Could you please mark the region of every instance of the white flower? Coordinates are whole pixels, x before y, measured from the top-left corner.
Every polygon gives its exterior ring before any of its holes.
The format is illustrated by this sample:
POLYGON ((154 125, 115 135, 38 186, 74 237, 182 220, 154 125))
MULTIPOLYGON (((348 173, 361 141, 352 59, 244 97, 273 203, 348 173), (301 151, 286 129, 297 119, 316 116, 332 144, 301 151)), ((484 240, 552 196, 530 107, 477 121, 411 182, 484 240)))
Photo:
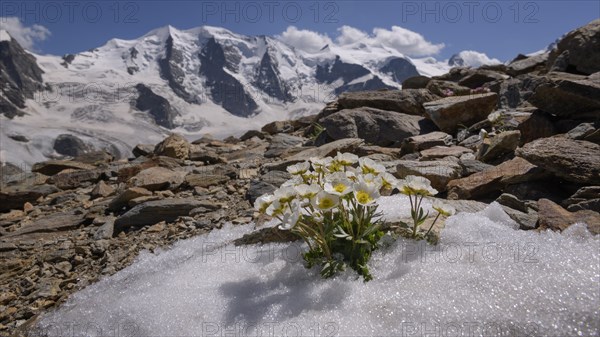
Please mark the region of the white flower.
POLYGON ((480 140, 484 140, 484 139, 488 138, 488 133, 485 129, 481 129, 479 133, 479 138, 480 140))
POLYGON ((381 178, 381 182, 382 188, 390 190, 394 188, 398 183, 398 179, 397 179, 391 174, 387 172, 384 172, 377 176, 381 178))
POLYGON ((501 111, 496 111, 488 115, 487 119, 492 123, 494 123, 498 122, 502 118, 502 114, 501 111))
POLYGON ((369 158, 364 157, 359 159, 359 164, 362 171, 365 174, 371 173, 372 174, 377 175, 386 171, 385 166, 382 165, 377 163, 371 159, 369 158))
POLYGON ((352 192, 352 186, 353 182, 347 178, 345 172, 337 172, 327 177, 326 178, 326 182, 324 186, 324 190, 331 194, 335 194, 341 196, 345 195, 352 192))
POLYGON ((257 211, 261 213, 265 213, 267 208, 268 208, 275 199, 273 195, 268 195, 266 194, 261 196, 255 200, 254 207, 257 211))
POLYGON ((331 209, 339 204, 339 196, 329 193, 325 191, 320 191, 312 201, 313 206, 319 209, 319 210, 326 211, 331 209))
POLYGON ((367 174, 363 174, 358 176, 358 183, 364 183, 368 185, 372 186, 377 189, 380 189, 382 185, 382 178, 379 176, 369 173, 367 174))
POLYGON ((278 216, 283 214, 287 208, 287 203, 282 203, 278 200, 274 200, 267 208, 265 212, 268 215, 274 217, 278 216))
POLYGON ((358 156, 351 153, 342 153, 338 152, 335 158, 335 162, 336 160, 340 165, 345 166, 350 166, 354 164, 359 160, 358 156))
POLYGON ((300 163, 288 166, 287 169, 288 172, 293 175, 301 175, 305 173, 309 170, 310 166, 310 162, 303 162, 301 163, 300 163))
POLYGON ((451 205, 444 204, 438 201, 437 201, 433 203, 432 208, 441 214, 441 215, 448 216, 454 215, 456 211, 454 207, 450 206, 451 205))
POLYGON ((274 192, 274 198, 281 203, 287 203, 295 199, 297 195, 297 193, 294 187, 288 186, 279 189, 274 192))
POLYGON ((294 200, 291 204, 291 208, 286 212, 284 213, 281 226, 279 224, 279 228, 283 230, 289 230, 295 226, 298 222, 300 218, 301 213, 299 201, 298 200, 294 200))
POLYGON ((362 205, 370 205, 375 202, 375 201, 380 195, 378 189, 375 185, 366 183, 364 181, 354 184, 354 195, 358 203, 362 205))
POLYGON ((426 196, 430 195, 434 195, 439 192, 431 186, 431 182, 426 178, 418 176, 409 175, 403 180, 398 183, 398 188, 401 193, 409 195, 422 195, 426 196))
POLYGON ((317 172, 321 172, 322 173, 326 172, 326 169, 330 164, 333 160, 334 159, 330 157, 320 158, 314 157, 309 159, 312 164, 313 169, 317 172))
POLYGON ((299 197, 305 199, 312 199, 317 194, 321 191, 321 187, 319 185, 315 184, 308 185, 306 184, 303 184, 295 186, 296 191, 299 197))

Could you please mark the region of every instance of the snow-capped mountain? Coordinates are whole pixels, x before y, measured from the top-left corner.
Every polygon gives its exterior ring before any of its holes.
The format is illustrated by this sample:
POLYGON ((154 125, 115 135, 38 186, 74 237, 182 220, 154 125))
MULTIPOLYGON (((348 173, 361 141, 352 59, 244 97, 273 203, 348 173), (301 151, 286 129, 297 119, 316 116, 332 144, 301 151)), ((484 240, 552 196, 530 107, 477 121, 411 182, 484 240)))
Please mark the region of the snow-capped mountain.
POLYGON ((53 145, 59 134, 72 134, 94 148, 107 150, 120 157, 130 156, 130 149, 138 143, 156 143, 172 130, 198 139, 201 134, 210 133, 216 136, 239 135, 245 130, 257 128, 270 121, 288 119, 317 112, 338 94, 346 91, 400 88, 403 80, 416 75, 434 76, 447 72, 450 67, 447 62, 439 62, 432 58, 412 59, 392 48, 355 43, 342 46, 327 45, 317 52, 299 51, 276 37, 240 35, 222 28, 204 26, 188 30, 181 30, 168 26, 151 31, 138 39, 130 40, 112 39, 99 48, 63 57, 36 54, 26 51, 5 31, 0 32, 0 73, 2 80, 0 103, 1 132, 0 161, 27 164, 59 156, 53 145))

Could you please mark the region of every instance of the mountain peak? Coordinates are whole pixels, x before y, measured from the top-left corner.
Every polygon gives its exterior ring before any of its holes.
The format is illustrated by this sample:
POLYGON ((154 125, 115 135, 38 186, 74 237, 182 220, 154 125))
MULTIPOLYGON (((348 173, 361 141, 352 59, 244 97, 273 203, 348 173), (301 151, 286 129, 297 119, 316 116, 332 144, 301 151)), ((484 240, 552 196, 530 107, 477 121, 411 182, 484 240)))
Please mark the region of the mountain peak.
POLYGON ((6 30, 2 29, 0 31, 0 41, 10 41, 12 38, 10 34, 6 30))

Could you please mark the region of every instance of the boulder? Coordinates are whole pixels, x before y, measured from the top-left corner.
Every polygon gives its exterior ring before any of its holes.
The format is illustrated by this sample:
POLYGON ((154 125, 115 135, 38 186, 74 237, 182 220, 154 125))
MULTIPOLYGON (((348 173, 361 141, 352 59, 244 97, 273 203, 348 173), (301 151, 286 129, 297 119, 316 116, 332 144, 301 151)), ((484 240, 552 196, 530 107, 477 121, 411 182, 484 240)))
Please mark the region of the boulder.
POLYGON ((281 134, 277 134, 272 138, 267 150, 263 155, 267 158, 271 158, 280 157, 284 153, 291 148, 296 147, 302 144, 305 140, 304 138, 282 133, 281 134))
POLYGON ((440 131, 436 131, 430 133, 409 137, 404 140, 401 145, 402 153, 412 153, 422 151, 431 148, 435 146, 448 146, 452 145, 452 136, 446 133, 440 131))
POLYGON ((413 175, 422 176, 430 180, 432 187, 441 192, 445 191, 449 181, 460 178, 463 170, 457 160, 420 161, 406 160, 402 160, 398 162, 397 167, 396 176, 400 178, 404 178, 409 175, 413 175))
POLYGON ((551 51, 548 60, 548 64, 549 68, 558 66, 557 61, 563 62, 562 68, 567 71, 586 74, 591 74, 600 71, 600 53, 597 52, 600 48, 600 19, 596 19, 588 24, 570 32, 566 35, 557 43, 555 48, 551 51))
POLYGON ((450 147, 442 146, 434 146, 434 147, 424 150, 420 152, 421 156, 421 160, 427 161, 428 160, 432 160, 447 157, 454 157, 458 158, 465 154, 473 153, 473 151, 467 148, 460 146, 448 146, 450 147))
POLYGON ((227 163, 227 159, 217 154, 214 150, 205 148, 207 147, 196 145, 191 145, 189 156, 189 159, 193 161, 203 162, 203 163, 211 165, 214 164, 220 164, 227 163))
POLYGON ((508 64, 507 73, 512 76, 516 76, 532 72, 538 70, 545 70, 548 59, 549 53, 543 53, 537 55, 526 57, 528 56, 521 55, 514 60, 508 64))
POLYGON ((289 121, 274 121, 263 126, 261 129, 262 132, 272 135, 279 133, 289 132, 293 131, 293 127, 289 121))
POLYGON ((30 223, 23 224, 17 231, 8 233, 5 237, 12 237, 26 234, 41 233, 45 233, 69 230, 78 227, 83 221, 82 215, 77 215, 73 213, 56 213, 51 215, 41 217, 30 223))
POLYGON ((163 221, 168 222, 172 222, 181 216, 187 216, 191 210, 195 208, 208 206, 213 208, 213 203, 209 201, 202 201, 188 198, 182 199, 169 199, 149 201, 138 205, 128 211, 116 219, 115 224, 115 230, 118 231, 134 226, 152 225, 163 221))
POLYGON ((463 178, 450 181, 447 186, 448 192, 448 199, 475 199, 483 197, 490 197, 494 194, 498 194, 508 185, 540 179, 547 177, 547 173, 543 170, 523 159, 524 158, 516 157, 501 164, 463 178))
POLYGON ((101 180, 94 188, 90 193, 90 198, 95 199, 102 197, 107 197, 115 193, 115 188, 110 185, 106 184, 105 182, 101 180))
POLYGON ((481 69, 477 69, 472 73, 462 78, 458 83, 459 85, 473 89, 479 88, 483 86, 484 84, 495 81, 504 81, 510 77, 506 75, 495 71, 481 69))
POLYGON ((364 107, 368 107, 383 110, 400 112, 404 114, 422 116, 424 115, 423 103, 435 100, 437 97, 425 89, 405 89, 403 90, 371 91, 359 91, 342 93, 338 98, 338 102, 342 109, 354 109, 364 107))
POLYGON ((89 182, 95 183, 105 174, 104 170, 95 169, 91 170, 66 170, 51 177, 48 182, 53 184, 59 188, 64 190, 71 189, 75 189, 79 187, 83 186, 84 183, 89 182))
POLYGON ((62 155, 74 157, 82 155, 88 152, 94 151, 94 147, 86 143, 82 140, 74 135, 68 134, 61 134, 56 138, 54 142, 53 149, 58 153, 62 155))
POLYGON ((154 151, 155 146, 151 144, 138 144, 133 148, 132 153, 136 158, 142 156, 147 156, 151 155, 154 151))
POLYGON ((456 132, 461 125, 470 126, 484 119, 493 111, 497 104, 498 99, 498 95, 494 93, 479 94, 462 96, 452 96, 424 104, 427 116, 443 131, 452 134, 456 132))
POLYGON ((521 148, 517 149, 516 155, 525 159, 533 164, 542 168, 564 179, 575 183, 592 185, 596 184, 600 184, 600 145, 585 141, 574 140, 564 137, 552 137, 548 138, 542 138, 526 144, 521 148))
POLYGON ((429 91, 438 96, 443 97, 458 95, 465 95, 470 93, 470 88, 462 86, 455 82, 451 81, 441 80, 437 79, 433 79, 428 82, 426 87, 429 91))
POLYGON ((3 187, 0 191, 0 212, 6 212, 12 209, 23 209, 24 204, 28 202, 33 203, 39 198, 59 191, 59 189, 51 185, 38 185, 36 186, 10 187, 3 187))
POLYGON ((355 109, 347 109, 341 110, 326 117, 319 121, 324 128, 328 136, 335 140, 350 138, 360 138, 365 140, 365 142, 381 146, 389 146, 395 144, 400 144, 405 138, 436 130, 435 126, 429 121, 422 117, 372 108, 359 108, 355 109))
POLYGON ((583 76, 579 76, 561 73, 551 73, 546 77, 544 82, 537 87, 534 94, 527 100, 534 106, 548 113, 561 117, 567 117, 577 119, 581 119, 590 118, 595 119, 600 116, 600 79, 591 80, 583 76))
POLYGON ((419 75, 420 76, 416 76, 410 77, 402 81, 402 88, 403 90, 410 89, 421 89, 426 88, 427 85, 431 79, 430 77, 419 75))
POLYGON ((506 131, 498 134, 491 138, 489 144, 484 143, 477 154, 477 159, 478 159, 486 163, 497 163, 501 162, 505 159, 514 155, 514 152, 519 145, 520 139, 520 131, 514 130, 516 131, 506 131))
POLYGON ((151 167, 140 172, 129 180, 129 182, 132 186, 144 188, 151 191, 165 190, 175 189, 182 184, 186 175, 186 172, 176 171, 161 167, 151 167))
POLYGON ((172 135, 163 140, 163 141, 155 146, 154 153, 157 155, 180 159, 184 160, 189 158, 190 148, 190 143, 182 136, 178 134, 172 134, 172 135))
POLYGON ((131 187, 122 192, 116 197, 112 200, 108 206, 108 209, 112 211, 119 211, 124 207, 128 205, 129 201, 141 197, 153 196, 152 192, 144 188, 138 187, 131 187))
POLYGON ((518 126, 517 127, 521 134, 519 146, 521 146, 534 140, 541 138, 551 137, 557 133, 553 124, 550 120, 547 114, 539 110, 517 119, 518 126))
POLYGON ((547 199, 540 199, 538 202, 539 224, 539 229, 548 229, 562 231, 576 223, 585 223, 587 226, 589 231, 594 234, 600 234, 600 213, 588 210, 583 210, 575 212, 569 212, 559 205, 547 199))
POLYGON ((92 165, 81 163, 75 161, 57 160, 51 160, 43 162, 33 164, 31 171, 40 173, 46 175, 51 176, 56 174, 62 171, 67 169, 80 170, 92 170, 96 168, 92 165))

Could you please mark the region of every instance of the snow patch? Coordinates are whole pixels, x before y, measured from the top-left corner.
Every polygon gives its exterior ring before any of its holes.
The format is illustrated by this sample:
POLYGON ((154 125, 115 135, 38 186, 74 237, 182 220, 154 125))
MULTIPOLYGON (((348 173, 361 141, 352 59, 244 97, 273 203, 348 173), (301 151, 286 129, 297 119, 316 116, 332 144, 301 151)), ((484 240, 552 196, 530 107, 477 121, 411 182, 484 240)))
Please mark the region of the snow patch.
MULTIPOLYGON (((591 235, 582 224, 575 224, 563 233, 515 230, 499 206, 493 204, 479 213, 461 213, 447 219, 439 245, 435 247, 402 239, 392 242, 374 255, 370 263, 375 279, 367 283, 357 280, 354 273, 348 272, 330 280, 322 280, 315 269, 307 271, 301 264, 299 244, 271 244, 260 246, 234 247, 230 241, 250 231, 252 226, 226 226, 207 235, 178 242, 170 249, 153 254, 145 252, 129 267, 73 295, 57 310, 42 316, 37 328, 51 337, 63 333, 105 335, 113 330, 128 335, 161 336, 265 336, 296 335, 477 336, 482 335, 509 336, 598 336, 600 311, 600 237, 591 235)), ((381 210, 389 217, 407 216, 408 199, 398 195, 381 198, 381 210)))

